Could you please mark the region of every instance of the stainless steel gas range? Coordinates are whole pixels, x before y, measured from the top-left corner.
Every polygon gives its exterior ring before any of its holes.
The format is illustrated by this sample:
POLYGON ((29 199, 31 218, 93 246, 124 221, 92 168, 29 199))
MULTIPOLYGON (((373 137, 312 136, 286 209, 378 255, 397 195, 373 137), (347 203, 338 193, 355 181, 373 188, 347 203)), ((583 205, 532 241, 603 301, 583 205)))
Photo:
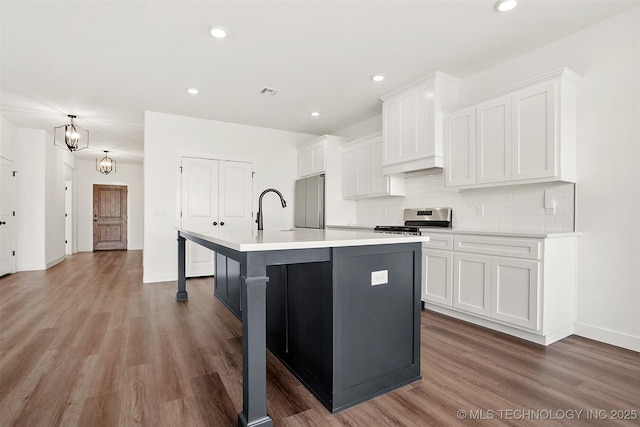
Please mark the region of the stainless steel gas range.
POLYGON ((421 229, 428 228, 452 228, 452 208, 447 207, 443 208, 408 208, 404 210, 404 226, 390 226, 380 225, 375 227, 374 232, 408 235, 421 235, 421 229))

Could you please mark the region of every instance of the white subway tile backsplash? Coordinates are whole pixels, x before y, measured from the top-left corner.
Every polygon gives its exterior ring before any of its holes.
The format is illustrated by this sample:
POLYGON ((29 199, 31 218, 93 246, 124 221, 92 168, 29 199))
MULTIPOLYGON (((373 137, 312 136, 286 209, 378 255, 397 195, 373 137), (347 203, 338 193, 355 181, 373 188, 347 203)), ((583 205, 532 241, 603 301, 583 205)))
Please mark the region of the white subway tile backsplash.
POLYGON ((495 231, 571 232, 574 226, 574 184, 565 183, 534 184, 456 191, 444 189, 442 174, 413 173, 406 176, 406 197, 385 197, 357 200, 357 223, 364 225, 402 225, 404 209, 422 207, 452 207, 454 227, 495 231), (550 191, 555 201, 555 214, 547 215, 544 203, 545 191, 550 191), (478 215, 478 206, 484 206, 484 215, 478 215))

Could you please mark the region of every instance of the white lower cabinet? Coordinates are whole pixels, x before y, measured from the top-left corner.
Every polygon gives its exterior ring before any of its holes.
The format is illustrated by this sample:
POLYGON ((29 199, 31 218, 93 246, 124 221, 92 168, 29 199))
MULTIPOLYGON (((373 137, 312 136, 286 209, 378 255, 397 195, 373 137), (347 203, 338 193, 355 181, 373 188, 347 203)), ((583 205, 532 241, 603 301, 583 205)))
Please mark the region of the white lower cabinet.
POLYGON ((423 271, 424 277, 422 291, 422 297, 423 301, 429 301, 449 306, 453 305, 453 290, 452 281, 453 275, 452 271, 453 261, 453 253, 448 251, 425 249, 423 251, 423 271))
POLYGON ((453 307, 464 310, 468 312, 489 316, 491 312, 490 302, 491 280, 491 257, 485 255, 471 254, 455 253, 453 257, 455 270, 454 277, 454 296, 453 307))
POLYGON ((538 305, 539 297, 538 293, 539 287, 538 272, 540 263, 536 261, 494 257, 491 263, 491 317, 512 324, 535 330, 538 330, 538 305))
POLYGON ((426 308, 541 344, 546 345, 572 334, 575 317, 574 309, 576 278, 576 236, 548 238, 505 237, 493 235, 450 235, 435 233, 429 236, 432 240, 423 245, 423 272, 422 299, 426 308))

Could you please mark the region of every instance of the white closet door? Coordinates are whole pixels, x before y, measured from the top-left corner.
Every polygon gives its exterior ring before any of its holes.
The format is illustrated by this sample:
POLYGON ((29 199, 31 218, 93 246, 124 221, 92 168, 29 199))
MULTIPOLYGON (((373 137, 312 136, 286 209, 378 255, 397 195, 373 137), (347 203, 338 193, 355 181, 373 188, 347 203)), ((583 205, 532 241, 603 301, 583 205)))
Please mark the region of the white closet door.
MULTIPOLYGON (((196 231, 217 235, 219 228, 219 205, 218 174, 219 164, 218 160, 183 157, 181 164, 182 168, 181 197, 181 227, 196 231)), ((215 256, 214 252, 187 240, 186 253, 186 277, 209 276, 214 274, 214 265, 215 256)))
POLYGON ((14 208, 14 188, 15 182, 13 178, 13 162, 4 158, 0 158, 0 276, 15 272, 14 258, 13 253, 14 248, 15 218, 13 215, 14 208))
POLYGON ((219 161, 219 232, 252 230, 250 229, 257 226, 253 221, 252 210, 252 201, 253 187, 252 180, 253 166, 251 163, 228 161, 219 161))

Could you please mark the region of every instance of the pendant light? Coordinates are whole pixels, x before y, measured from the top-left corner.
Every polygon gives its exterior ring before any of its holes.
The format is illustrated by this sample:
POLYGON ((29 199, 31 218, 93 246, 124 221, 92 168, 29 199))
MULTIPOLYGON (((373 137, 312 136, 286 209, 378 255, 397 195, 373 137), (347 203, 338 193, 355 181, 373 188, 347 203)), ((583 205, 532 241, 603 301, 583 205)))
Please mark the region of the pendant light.
POLYGON ((96 170, 102 174, 107 175, 113 172, 116 172, 116 161, 109 157, 108 156, 108 150, 104 150, 105 156, 101 159, 96 159, 96 170))
POLYGON ((54 144, 58 146, 65 147, 72 152, 88 148, 89 132, 74 123, 75 115, 67 115, 70 119, 70 123, 54 128, 54 144))

